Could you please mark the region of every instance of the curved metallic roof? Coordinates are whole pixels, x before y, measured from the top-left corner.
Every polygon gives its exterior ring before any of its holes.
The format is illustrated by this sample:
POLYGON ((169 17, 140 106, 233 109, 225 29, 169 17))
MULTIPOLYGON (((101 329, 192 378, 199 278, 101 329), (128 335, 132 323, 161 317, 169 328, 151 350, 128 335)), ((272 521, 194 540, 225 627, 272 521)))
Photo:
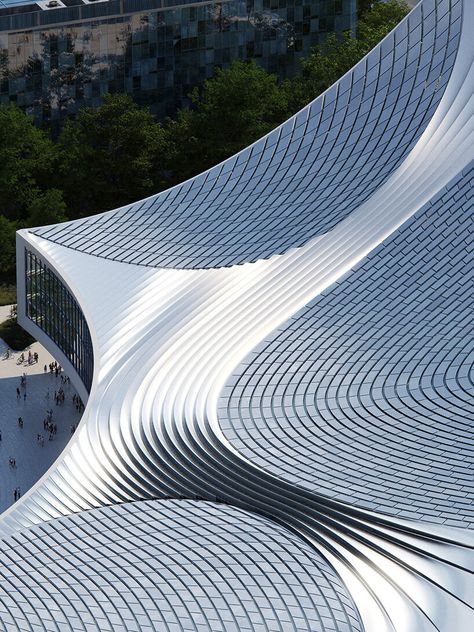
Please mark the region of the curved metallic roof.
POLYGON ((70 631, 84 629, 91 631, 144 630, 214 632, 248 631, 291 632, 346 632, 362 630, 357 612, 332 569, 314 549, 294 534, 273 522, 227 506, 193 501, 155 500, 96 509, 39 525, 3 540, 0 567, 0 629, 28 631, 34 629, 70 631))
MULTIPOLYGON (((474 536, 469 526, 471 501, 459 502, 460 494, 471 494, 472 453, 464 435, 462 411, 470 412, 464 367, 454 380, 451 364, 464 362, 457 343, 465 345, 462 261, 467 262, 463 216, 472 208, 472 194, 466 186, 474 145, 474 109, 472 94, 474 59, 471 26, 474 21, 474 3, 455 0, 426 0, 356 70, 318 101, 321 106, 351 83, 361 69, 398 53, 394 44, 423 13, 423 24, 412 30, 409 68, 439 68, 449 58, 450 76, 438 75, 430 99, 441 97, 421 135, 395 167, 369 192, 372 171, 386 163, 383 149, 352 191, 327 201, 328 214, 321 213, 300 242, 292 240, 302 222, 282 217, 270 182, 259 191, 259 209, 267 204, 275 213, 258 239, 251 232, 220 260, 218 240, 209 233, 195 239, 188 231, 181 239, 182 249, 199 255, 186 261, 198 269, 167 269, 152 267, 156 242, 140 261, 122 252, 125 261, 109 258, 125 242, 140 245, 140 227, 136 221, 124 229, 127 212, 122 210, 70 225, 75 242, 61 243, 63 226, 21 231, 18 236, 20 322, 33 329, 24 312, 23 252, 28 249, 40 257, 75 297, 89 326, 94 352, 94 372, 88 405, 68 448, 34 488, 0 518, 0 534, 11 538, 44 522, 107 505, 171 496, 220 501, 273 519, 306 539, 331 565, 352 596, 366 632, 447 632, 474 629, 474 536), (306 421, 331 414, 338 429, 338 440, 329 452, 339 465, 319 465, 294 433, 284 442, 275 439, 286 416, 297 424, 296 414, 306 421), (259 383, 259 370, 273 378, 278 365, 283 382, 298 394, 308 374, 308 387, 328 394, 320 403, 303 399, 303 408, 284 398, 294 391, 274 390, 268 407, 278 407, 277 417, 259 407, 260 452, 247 452, 254 402, 263 401, 266 387, 260 382, 248 400, 242 374, 259 383), (336 356, 338 387, 319 375, 311 381, 311 368, 301 361, 298 341, 286 359, 284 345, 300 340, 302 352, 322 363, 336 356), (389 439, 405 443, 385 450, 393 459, 391 469, 373 468, 379 444, 389 439), (276 342, 274 364, 248 355, 273 338, 276 342), (206 269, 201 254, 207 239, 216 243, 207 260, 209 267, 258 259, 250 264, 206 269), (110 252, 86 248, 92 225, 110 252), (228 393, 232 392, 231 424, 238 424, 242 437, 228 440, 228 393), (373 459, 366 459, 347 443, 361 441, 363 435, 373 459), (422 480, 416 445, 428 460, 422 480), (406 303, 391 306, 393 287, 406 303), (362 466, 349 477, 343 473, 355 461, 362 466), (458 438, 456 446, 446 426, 452 422, 458 438), (423 493, 415 494, 410 484, 414 475, 423 493), (103 237, 99 233, 109 221, 117 221, 103 237), (383 387, 368 385, 373 376, 383 380, 383 387), (373 353, 380 364, 366 372, 373 353), (403 370, 405 359, 415 364, 412 372, 403 370), (76 240, 81 226, 85 228, 83 245, 76 240), (271 233, 283 249, 269 245, 271 233), (350 464, 341 457, 345 449, 350 449, 350 464), (413 456, 413 463, 403 463, 403 453, 413 456), (287 222, 286 243, 279 222, 287 222), (336 330, 340 320, 350 335, 336 330), (427 380, 416 370, 426 367, 427 380), (327 318, 326 332, 318 316, 327 318)), ((217 169, 232 165, 237 178, 252 168, 249 148, 217 169)), ((406 130, 417 133, 424 110, 412 105, 406 130)), ((204 188, 196 212, 196 234, 207 205, 204 188)), ((323 427, 319 435, 312 426, 306 433, 319 446, 328 443, 323 427)), ((204 184, 212 171, 182 186, 182 193, 204 184)), ((405 137, 392 128, 386 143, 402 145, 405 137)), ((397 98, 403 100, 413 91, 410 80, 403 84, 397 98)), ((34 332, 53 350, 53 342, 37 327, 34 332)), ((326 137, 328 156, 335 136, 328 126, 326 137)), ((295 129, 299 115, 276 134, 295 129)), ((280 155, 272 153, 276 173, 283 163, 280 155)), ((355 145, 365 136, 353 125, 355 145)), ((398 104, 386 111, 387 128, 398 104)), ((317 138, 307 129, 309 144, 317 138)), ((152 222, 162 222, 158 209, 152 222)), ((267 221, 257 211, 255 221, 267 221)), ((174 196, 178 188, 161 196, 174 196)))
POLYGON ((155 267, 190 268, 209 268, 239 264, 282 253, 332 229, 373 194, 405 159, 427 127, 446 89, 456 56, 461 24, 461 0, 436 2, 429 0, 421 4, 379 45, 336 84, 304 109, 258 142, 205 173, 164 192, 107 214, 35 230, 36 234, 54 242, 93 255, 119 261, 155 267))
POLYGON ((468 289, 473 283, 474 257, 472 238, 474 163, 342 279, 318 297, 253 351, 236 370, 222 394, 220 422, 226 436, 240 453, 263 469, 306 489, 374 511, 458 526, 474 528, 474 445, 472 441, 474 347, 472 337, 473 294, 468 289))

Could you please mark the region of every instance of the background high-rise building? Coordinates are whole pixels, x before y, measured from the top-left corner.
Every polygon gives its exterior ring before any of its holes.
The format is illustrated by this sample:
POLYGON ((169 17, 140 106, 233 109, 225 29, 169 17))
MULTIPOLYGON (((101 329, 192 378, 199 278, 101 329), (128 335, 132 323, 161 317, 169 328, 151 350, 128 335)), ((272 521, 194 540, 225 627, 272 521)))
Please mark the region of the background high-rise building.
POLYGON ((357 0, 238 0, 193 2, 189 0, 49 0, 32 3, 27 0, 0 0, 0 103, 15 103, 34 117, 37 123, 57 123, 63 116, 72 115, 83 105, 99 105, 104 94, 122 92, 132 95, 139 104, 148 105, 159 118, 173 114, 179 106, 186 104, 189 91, 214 73, 215 67, 226 67, 234 60, 254 59, 267 70, 285 78, 295 73, 299 57, 306 54, 331 31, 341 32, 355 26, 357 0))

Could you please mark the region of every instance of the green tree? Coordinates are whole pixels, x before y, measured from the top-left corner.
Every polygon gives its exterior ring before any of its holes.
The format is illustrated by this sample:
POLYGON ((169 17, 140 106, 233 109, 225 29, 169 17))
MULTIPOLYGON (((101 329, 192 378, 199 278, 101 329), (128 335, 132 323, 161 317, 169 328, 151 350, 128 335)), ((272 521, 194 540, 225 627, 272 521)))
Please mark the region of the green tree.
POLYGON ((268 132, 284 120, 287 113, 286 93, 279 89, 276 76, 268 73, 253 62, 235 61, 227 70, 218 69, 213 77, 205 82, 200 93, 196 88, 190 96, 194 104, 194 110, 181 110, 175 120, 168 123, 167 131, 174 148, 174 157, 171 161, 175 171, 181 177, 187 177, 217 163, 242 149, 268 132))
POLYGON ((163 165, 167 150, 167 139, 166 134, 147 109, 142 109, 127 95, 106 95, 103 105, 98 108, 82 108, 76 119, 67 122, 59 138, 59 144, 62 158, 61 165, 66 201, 74 216, 82 216, 117 207, 149 195, 163 187, 163 165))
POLYGON ((40 196, 50 187, 53 180, 57 162, 57 154, 55 146, 43 131, 35 128, 31 118, 25 115, 19 108, 12 106, 1 106, 0 111, 0 214, 11 220, 25 220, 29 212, 29 208, 36 198, 40 196))
POLYGON ((15 238, 15 233, 17 229, 17 223, 0 215, 0 282, 13 282, 15 277, 15 253, 16 249, 15 238))
POLYGON ((68 220, 66 205, 64 200, 62 191, 53 188, 46 191, 34 199, 30 205, 28 218, 25 225, 32 227, 53 224, 68 220))
POLYGON ((357 10, 359 19, 364 17, 364 13, 365 14, 372 9, 375 5, 380 3, 383 0, 358 0, 357 5, 357 10))
POLYGON ((183 108, 177 112, 176 117, 172 119, 168 119, 165 127, 168 143, 168 153, 166 159, 166 166, 172 174, 172 179, 173 183, 180 182, 204 170, 209 165, 201 149, 201 141, 199 128, 196 111, 185 108, 183 108))
MULTIPOLYGON (((383 28, 383 37, 395 27, 411 10, 406 0, 372 0, 361 16, 358 27, 359 37, 366 38, 367 32, 364 33, 364 28, 383 28)), ((379 40, 373 42, 373 46, 378 43, 379 40)), ((374 37, 373 33, 370 37, 374 37)))
POLYGON ((347 72, 392 30, 409 11, 409 7, 404 0, 388 0, 384 2, 373 0, 365 3, 363 12, 358 24, 356 37, 347 31, 340 39, 333 33, 328 36, 324 43, 314 48, 310 56, 301 62, 301 73, 294 80, 286 82, 283 87, 287 94, 290 110, 294 112, 300 109, 323 92, 347 72))

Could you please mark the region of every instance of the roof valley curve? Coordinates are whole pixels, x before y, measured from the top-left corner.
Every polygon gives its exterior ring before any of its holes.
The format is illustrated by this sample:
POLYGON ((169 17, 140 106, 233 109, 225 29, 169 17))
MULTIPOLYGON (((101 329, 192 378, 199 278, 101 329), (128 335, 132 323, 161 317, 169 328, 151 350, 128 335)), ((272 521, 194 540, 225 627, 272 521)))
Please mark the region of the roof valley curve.
MULTIPOLYGON (((208 321, 209 311, 225 313, 230 307, 234 313, 247 311, 247 321, 243 321, 240 327, 244 337, 236 340, 236 321, 223 323, 228 333, 223 335, 223 340, 234 338, 234 357, 228 353, 228 343, 223 343, 227 350, 216 367, 212 379, 207 376, 207 387, 216 395, 220 391, 223 380, 237 362, 266 335, 352 267, 407 218, 407 207, 413 213, 420 201, 428 198, 442 181, 440 172, 432 169, 428 156, 423 152, 418 152, 415 161, 420 183, 425 170, 425 187, 422 197, 417 190, 414 203, 410 197, 414 193, 406 186, 407 170, 394 179, 391 207, 380 208, 379 201, 387 198, 387 191, 383 190, 368 203, 330 233, 311 242, 307 246, 273 259, 230 271, 225 270, 209 272, 206 276, 200 271, 186 273, 193 276, 192 303, 187 320, 182 317, 181 327, 187 327, 187 339, 193 334, 189 327, 192 321, 201 341, 204 334, 202 322, 208 321), (249 289, 260 299, 252 308, 257 311, 259 304, 268 308, 267 287, 276 287, 276 298, 279 308, 273 307, 270 320, 264 319, 260 329, 256 329, 254 313, 249 310, 249 289), (283 281, 283 270, 287 276, 287 287, 293 278, 300 280, 292 303, 283 281), (207 287, 212 287, 213 295, 208 311, 203 311, 203 300, 209 300, 207 287), (211 279, 211 275, 222 283, 223 294, 215 293, 218 285, 211 279), (240 276, 241 280, 238 292, 235 285, 240 276), (195 279, 201 279, 202 291, 195 279), (250 333, 248 317, 254 329, 250 333), (373 233, 369 235, 368 228, 372 224, 373 233), (264 278, 262 270, 269 276, 264 278)), ((110 309, 114 299, 111 293, 109 280, 105 276, 103 289, 98 289, 94 263, 90 267, 90 274, 87 278, 84 273, 83 256, 77 254, 72 259, 67 250, 47 243, 41 244, 41 239, 30 237, 38 241, 39 250, 45 254, 51 252, 53 264, 56 259, 70 286, 82 296, 81 304, 87 317, 89 310, 101 313, 102 307, 97 305, 92 293, 99 291, 102 296, 110 296, 110 309)), ((109 357, 112 347, 110 337, 111 329, 107 312, 105 319, 107 323, 101 337, 96 334, 97 326, 90 326, 95 340, 101 338, 100 349, 96 348, 96 355, 101 358, 109 357)), ((128 274, 133 279, 128 304, 131 311, 136 304, 136 278, 141 273, 130 274, 126 267, 116 274, 128 274)), ((445 163, 444 179, 465 155, 464 149, 451 155, 452 159, 445 163)), ((176 283, 180 271, 170 271, 169 291, 178 297, 183 285, 176 283)), ((161 306, 157 302, 153 311, 143 316, 143 329, 160 313, 161 306)), ((99 313, 88 316, 91 323, 103 321, 105 315, 99 313)), ((213 320, 205 326, 211 338, 215 337, 213 320)), ((120 279, 122 293, 115 294, 123 308, 123 279, 120 279)), ((166 330, 162 328, 162 336, 169 346, 171 338, 166 330)), ((214 418, 215 400, 212 405, 207 403, 209 415, 214 418)), ((153 271, 147 270, 142 276, 150 280, 153 271)), ((179 324, 171 319, 171 328, 178 331, 179 324)), ((209 357, 203 356, 203 367, 209 365, 209 357)), ((215 339, 213 347, 210 340, 207 347, 215 352, 215 339)), ((431 155, 435 153, 432 143, 428 143, 431 155)), ((186 352, 192 355, 196 352, 191 346, 186 352)), ((111 365, 115 371, 119 355, 111 365)), ((163 279, 166 271, 156 273, 163 279)), ((191 283, 183 277, 181 283, 191 283)), ((130 314, 130 319, 135 320, 135 314, 130 314)), ((180 333, 180 346, 184 342, 180 333)), ((166 303, 170 299, 166 293, 166 303)), ((161 343, 156 348, 161 350, 161 343)))

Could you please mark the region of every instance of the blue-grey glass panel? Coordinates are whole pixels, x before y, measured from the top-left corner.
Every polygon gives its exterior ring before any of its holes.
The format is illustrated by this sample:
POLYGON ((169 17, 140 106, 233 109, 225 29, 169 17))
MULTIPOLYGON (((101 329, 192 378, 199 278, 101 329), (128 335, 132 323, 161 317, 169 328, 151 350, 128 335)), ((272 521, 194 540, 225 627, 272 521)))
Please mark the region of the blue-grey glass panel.
POLYGON ((46 630, 161 631, 280 632, 284 629, 301 632, 363 632, 363 626, 354 602, 334 570, 317 550, 293 532, 267 518, 222 504, 181 500, 152 500, 120 504, 78 513, 25 529, 2 541, 2 555, 0 561, 0 610, 3 629, 19 631, 46 630))
POLYGON ((93 371, 93 352, 90 332, 84 316, 78 304, 70 292, 40 257, 26 249, 25 258, 26 315, 50 337, 72 364, 88 391, 91 387, 93 371))

